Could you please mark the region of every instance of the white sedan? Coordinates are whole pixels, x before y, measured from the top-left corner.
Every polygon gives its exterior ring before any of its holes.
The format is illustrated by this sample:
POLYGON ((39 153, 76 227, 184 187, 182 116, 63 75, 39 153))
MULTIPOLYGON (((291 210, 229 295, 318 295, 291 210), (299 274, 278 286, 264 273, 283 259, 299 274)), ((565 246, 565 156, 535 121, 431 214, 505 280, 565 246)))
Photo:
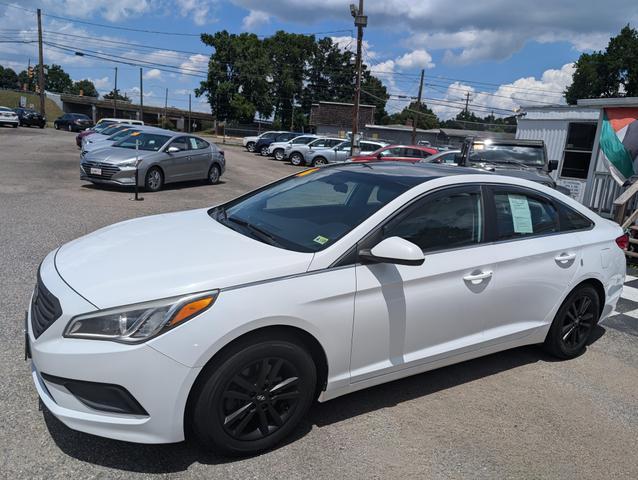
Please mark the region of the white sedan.
POLYGON ((357 390, 522 345, 540 344, 560 359, 574 358, 585 350, 596 323, 611 313, 621 294, 625 273, 624 247, 628 239, 619 227, 567 197, 539 184, 515 178, 476 173, 467 168, 388 163, 342 164, 302 171, 217 207, 141 218, 106 227, 60 247, 43 259, 26 321, 27 353, 32 355, 32 376, 42 401, 52 413, 72 429, 126 441, 150 443, 178 442, 190 433, 206 447, 229 454, 251 454, 273 447, 290 434, 316 398, 323 402, 357 390))
POLYGON ((20 122, 18 116, 15 111, 11 109, 6 107, 0 106, 0 125, 8 125, 17 128, 20 122))

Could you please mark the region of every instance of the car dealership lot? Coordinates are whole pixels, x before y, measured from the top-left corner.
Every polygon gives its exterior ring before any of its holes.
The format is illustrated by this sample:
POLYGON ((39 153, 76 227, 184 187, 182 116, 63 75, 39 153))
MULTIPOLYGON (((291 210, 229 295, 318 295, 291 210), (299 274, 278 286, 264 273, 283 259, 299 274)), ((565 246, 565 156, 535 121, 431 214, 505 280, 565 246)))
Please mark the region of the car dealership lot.
POLYGON ((47 252, 67 241, 105 225, 130 218, 215 204, 297 170, 289 165, 245 152, 235 147, 226 148, 227 170, 220 184, 212 186, 201 182, 167 187, 165 191, 152 194, 144 192, 145 202, 130 202, 131 190, 97 188, 79 181, 79 156, 73 134, 46 129, 0 129, 0 255, 2 296, 0 300, 1 343, 0 438, 3 444, 0 469, 7 478, 70 478, 83 477, 121 478, 163 473, 186 478, 308 478, 361 477, 482 478, 521 477, 530 478, 637 478, 638 470, 635 449, 638 434, 638 339, 632 311, 638 309, 638 298, 630 287, 619 309, 628 314, 611 318, 583 357, 567 362, 557 362, 536 348, 521 348, 366 390, 314 407, 291 443, 256 458, 233 460, 218 458, 182 444, 157 446, 137 445, 103 439, 71 431, 46 412, 38 412, 38 401, 22 351, 22 319, 35 279, 37 266, 47 252))

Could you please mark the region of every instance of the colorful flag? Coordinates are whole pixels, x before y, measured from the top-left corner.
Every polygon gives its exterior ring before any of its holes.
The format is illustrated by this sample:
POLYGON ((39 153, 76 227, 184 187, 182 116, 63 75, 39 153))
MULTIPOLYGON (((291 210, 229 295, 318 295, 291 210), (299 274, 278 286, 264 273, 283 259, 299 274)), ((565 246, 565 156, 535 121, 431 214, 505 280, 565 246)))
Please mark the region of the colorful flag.
POLYGON ((600 147, 607 162, 612 177, 621 185, 629 178, 636 173, 636 167, 634 163, 638 161, 638 108, 629 108, 615 107, 604 109, 600 137, 600 147))

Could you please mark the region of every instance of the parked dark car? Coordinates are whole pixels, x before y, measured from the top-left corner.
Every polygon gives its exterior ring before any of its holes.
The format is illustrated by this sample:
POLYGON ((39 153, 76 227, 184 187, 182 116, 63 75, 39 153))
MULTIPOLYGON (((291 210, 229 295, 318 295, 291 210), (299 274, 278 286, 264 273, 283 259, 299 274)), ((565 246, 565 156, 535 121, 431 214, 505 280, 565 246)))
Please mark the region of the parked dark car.
POLYGON ((46 124, 46 118, 36 111, 32 109, 19 107, 14 109, 14 112, 18 115, 19 121, 19 126, 36 126, 43 129, 46 124))
POLYGON ((254 151, 259 153, 263 156, 268 156, 268 148, 272 142, 286 142, 304 134, 299 132, 283 132, 274 137, 268 138, 261 138, 256 142, 254 151))
POLYGON ((66 113, 54 121, 54 129, 65 129, 69 131, 73 131, 77 132, 94 126, 94 123, 87 115, 79 113, 66 113))

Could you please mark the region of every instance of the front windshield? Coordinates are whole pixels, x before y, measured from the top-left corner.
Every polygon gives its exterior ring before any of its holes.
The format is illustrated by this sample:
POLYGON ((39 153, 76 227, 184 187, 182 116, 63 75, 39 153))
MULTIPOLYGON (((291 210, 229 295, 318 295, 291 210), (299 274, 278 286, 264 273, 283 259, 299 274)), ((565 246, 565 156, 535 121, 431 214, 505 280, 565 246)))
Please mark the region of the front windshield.
POLYGON ((100 133, 104 135, 109 136, 124 129, 130 128, 129 126, 122 124, 114 124, 101 131, 100 133))
POLYGON ((419 176, 409 176, 393 170, 373 171, 371 166, 339 167, 317 168, 303 171, 247 196, 213 209, 209 213, 216 220, 230 228, 260 241, 285 249, 301 252, 314 252, 327 248, 393 199, 424 180, 419 176))
POLYGON ((157 134, 136 132, 127 136, 119 142, 114 144, 113 146, 123 148, 136 149, 136 143, 139 150, 153 151, 157 151, 170 140, 170 136, 157 134))
POLYGON ((110 127, 114 125, 114 122, 101 122, 101 123, 97 125, 92 129, 96 132, 101 132, 110 127))
POLYGON ((118 141, 125 138, 133 133, 140 131, 138 130, 133 129, 129 128, 127 128, 120 131, 119 131, 112 135, 107 138, 109 140, 118 141))
POLYGON ((524 164, 525 166, 540 167, 545 167, 545 157, 543 147, 508 145, 474 145, 469 159, 470 163, 501 163, 524 164))

